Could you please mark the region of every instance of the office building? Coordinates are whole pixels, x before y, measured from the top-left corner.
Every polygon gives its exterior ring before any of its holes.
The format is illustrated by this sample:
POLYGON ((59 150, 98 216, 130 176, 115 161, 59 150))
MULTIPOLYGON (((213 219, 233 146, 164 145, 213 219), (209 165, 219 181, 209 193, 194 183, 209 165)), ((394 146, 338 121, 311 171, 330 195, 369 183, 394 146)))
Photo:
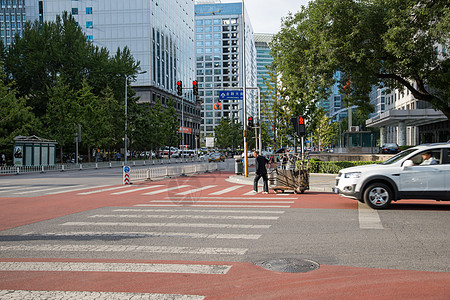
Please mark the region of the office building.
MULTIPOLYGON (((206 137, 214 137, 214 128, 220 123, 222 118, 228 118, 240 122, 244 122, 243 105, 243 100, 227 100, 219 101, 219 91, 234 88, 241 89, 246 79, 247 88, 256 88, 256 51, 253 36, 253 31, 248 15, 244 12, 242 3, 221 3, 217 1, 197 1, 195 7, 195 14, 196 72, 199 85, 199 95, 202 101, 202 111, 201 140, 204 144, 206 137), (243 51, 245 42, 245 69, 243 51)), ((246 110, 247 116, 254 116, 256 112, 255 108, 256 90, 249 89, 247 93, 246 110)))
POLYGON ((86 35, 87 40, 97 46, 107 48, 111 55, 115 55, 118 48, 128 47, 135 60, 140 62, 141 71, 145 74, 139 74, 136 81, 131 84, 142 102, 156 103, 159 99, 164 106, 170 98, 175 99, 181 125, 183 128, 185 145, 194 148, 200 132, 200 109, 197 105, 192 92, 192 83, 195 78, 194 9, 194 0, 160 0, 134 1, 110 0, 106 1, 80 0, 45 0, 35 2, 43 2, 43 16, 45 21, 52 21, 64 11, 71 13, 86 35), (177 96, 176 81, 182 81, 184 89, 182 97, 177 96))

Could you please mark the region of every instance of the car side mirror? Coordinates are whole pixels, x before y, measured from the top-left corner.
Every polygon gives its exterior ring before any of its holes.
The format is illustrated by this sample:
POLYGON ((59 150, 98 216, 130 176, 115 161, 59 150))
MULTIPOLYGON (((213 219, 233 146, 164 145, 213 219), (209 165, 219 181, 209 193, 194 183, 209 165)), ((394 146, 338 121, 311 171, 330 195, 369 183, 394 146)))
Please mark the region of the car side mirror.
POLYGON ((403 168, 406 169, 404 168, 408 168, 414 165, 413 161, 411 160, 406 160, 403 164, 403 168))

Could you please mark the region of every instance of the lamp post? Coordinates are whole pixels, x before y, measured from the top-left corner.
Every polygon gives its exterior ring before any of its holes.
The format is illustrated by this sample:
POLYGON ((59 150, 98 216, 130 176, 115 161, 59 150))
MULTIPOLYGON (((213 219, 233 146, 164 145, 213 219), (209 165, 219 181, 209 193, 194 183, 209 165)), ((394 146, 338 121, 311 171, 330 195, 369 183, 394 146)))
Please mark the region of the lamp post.
MULTIPOLYGON (((127 106, 128 99, 127 95, 128 77, 130 76, 126 75, 125 76, 125 117, 125 135, 124 146, 125 150, 124 157, 124 163, 126 166, 127 162, 127 139, 128 141, 127 132, 127 124, 128 126, 127 118, 128 112, 127 114, 128 108, 127 110, 128 104, 127 106)), ((138 74, 138 75, 147 73, 147 71, 143 71, 136 74, 138 74)))

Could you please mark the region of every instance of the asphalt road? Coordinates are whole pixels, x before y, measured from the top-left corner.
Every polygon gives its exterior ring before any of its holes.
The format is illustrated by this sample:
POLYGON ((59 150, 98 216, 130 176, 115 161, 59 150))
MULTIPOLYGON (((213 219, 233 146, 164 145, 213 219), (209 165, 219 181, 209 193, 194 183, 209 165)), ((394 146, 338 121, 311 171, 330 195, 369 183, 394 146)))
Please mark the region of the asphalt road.
POLYGON ((320 191, 333 183, 333 176, 314 176, 313 190, 302 194, 251 194, 251 179, 231 180, 234 161, 219 164, 219 172, 147 182, 138 182, 129 186, 121 186, 121 169, 90 170, 0 177, 0 299, 19 299, 29 295, 37 299, 47 297, 95 299, 117 297, 124 299, 154 297, 158 299, 177 299, 178 295, 184 299, 358 299, 364 298, 373 299, 447 299, 450 294, 450 257, 449 242, 450 206, 445 203, 414 200, 393 204, 390 210, 377 211, 355 201, 320 191), (302 263, 311 261, 319 264, 319 269, 305 272, 302 263), (280 272, 278 266, 303 271, 298 273, 280 272))

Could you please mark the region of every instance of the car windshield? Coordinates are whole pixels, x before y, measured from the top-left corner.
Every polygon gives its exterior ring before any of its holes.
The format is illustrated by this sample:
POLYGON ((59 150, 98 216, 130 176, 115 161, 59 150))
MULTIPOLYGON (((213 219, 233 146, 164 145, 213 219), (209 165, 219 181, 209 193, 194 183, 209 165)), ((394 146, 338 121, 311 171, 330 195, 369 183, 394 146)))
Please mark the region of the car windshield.
POLYGON ((387 165, 392 164, 397 162, 407 156, 413 152, 417 150, 418 149, 412 148, 405 150, 399 153, 393 157, 382 163, 380 164, 387 165))

